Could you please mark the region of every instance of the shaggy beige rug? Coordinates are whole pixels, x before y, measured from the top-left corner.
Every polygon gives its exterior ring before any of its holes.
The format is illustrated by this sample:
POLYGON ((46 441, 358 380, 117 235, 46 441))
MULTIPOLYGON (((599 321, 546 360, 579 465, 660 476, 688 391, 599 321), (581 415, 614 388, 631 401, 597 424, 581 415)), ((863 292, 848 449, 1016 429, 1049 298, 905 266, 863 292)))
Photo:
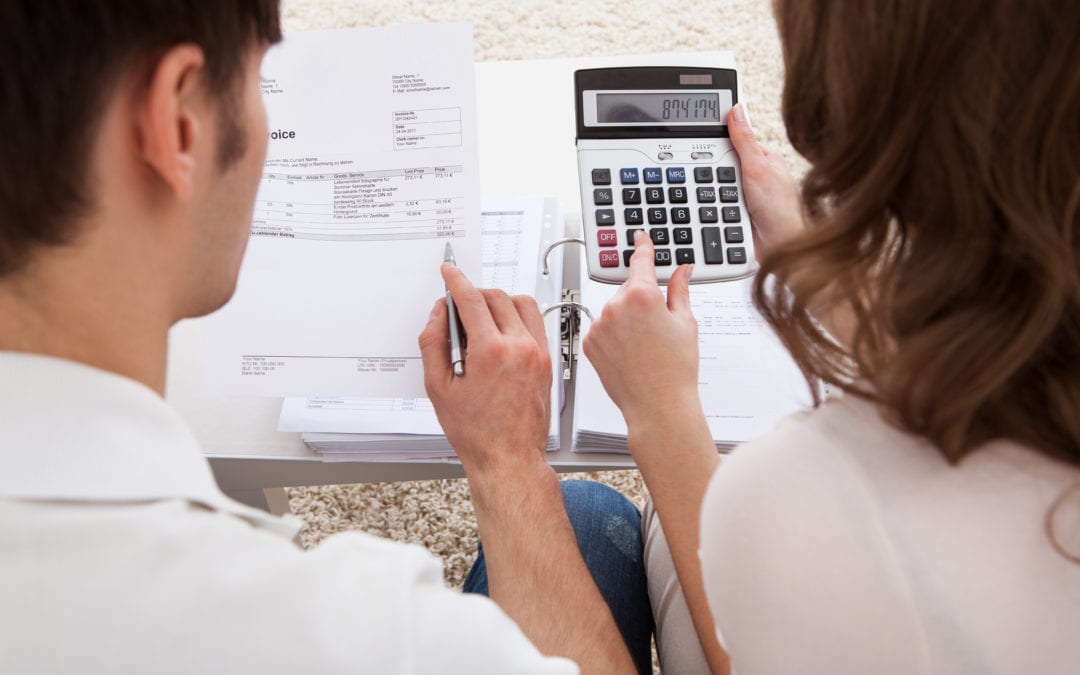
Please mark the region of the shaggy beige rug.
MULTIPOLYGON (((751 104, 753 122, 763 141, 784 152, 794 170, 802 169, 786 140, 778 113, 782 70, 780 49, 769 2, 762 0, 738 0, 686 3, 627 0, 580 1, 495 0, 459 1, 437 0, 284 0, 284 29, 291 30, 465 20, 473 22, 476 60, 504 60, 671 51, 733 50, 738 56, 745 97, 751 104)), ((304 546, 309 548, 336 531, 359 530, 396 540, 421 544, 445 561, 445 578, 449 585, 460 586, 475 556, 476 526, 466 484, 462 479, 397 483, 292 488, 288 490, 290 509, 307 523, 300 537, 304 546)), ((618 471, 580 475, 610 484, 641 506, 647 494, 637 471, 618 471)))

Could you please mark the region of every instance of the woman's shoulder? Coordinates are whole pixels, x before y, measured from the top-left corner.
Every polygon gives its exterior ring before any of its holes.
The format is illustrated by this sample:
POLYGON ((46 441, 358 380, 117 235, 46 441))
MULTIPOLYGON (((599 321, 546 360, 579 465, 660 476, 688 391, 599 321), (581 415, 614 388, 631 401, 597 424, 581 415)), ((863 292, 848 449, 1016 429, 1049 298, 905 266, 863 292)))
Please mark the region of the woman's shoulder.
POLYGON ((811 510, 830 510, 834 505, 848 513, 871 516, 876 472, 894 476, 896 467, 904 464, 947 465, 942 457, 924 442, 889 425, 872 403, 848 398, 831 401, 816 409, 787 418, 769 434, 739 446, 722 461, 711 481, 705 502, 705 515, 732 509, 745 513, 754 511, 759 527, 767 526, 770 520, 779 528, 788 528, 788 516, 799 515, 805 529, 808 525, 805 517, 811 510))
POLYGON ((901 428, 876 403, 854 396, 829 401, 816 409, 784 419, 771 433, 737 447, 723 463, 726 470, 725 482, 750 480, 752 473, 767 474, 771 482, 812 483, 819 488, 847 481, 883 497, 891 492, 906 493, 913 487, 939 483, 944 489, 970 491, 1010 489, 1019 495, 1019 477, 1024 477, 1029 488, 1041 483, 1049 491, 1080 480, 1080 469, 1009 440, 995 440, 975 449, 958 462, 950 463, 941 451, 925 438, 901 428))
POLYGON ((730 475, 766 471, 772 479, 785 478, 802 481, 813 479, 833 481, 840 477, 852 477, 849 471, 836 472, 836 464, 853 469, 869 454, 876 455, 879 462, 908 462, 917 461, 941 464, 945 461, 922 439, 898 429, 889 423, 873 403, 850 396, 831 400, 813 410, 797 414, 782 420, 772 432, 737 447, 723 462, 723 469, 730 475))
POLYGON ((1080 471, 1010 441, 993 441, 953 465, 928 441, 891 425, 873 403, 848 397, 786 420, 768 435, 737 448, 713 475, 703 503, 700 550, 705 587, 718 627, 743 672, 831 672, 828 664, 856 665, 842 672, 881 672, 882 654, 897 672, 926 672, 931 652, 936 660, 964 659, 965 654, 936 638, 943 622, 962 621, 963 642, 1012 663, 1024 660, 998 644, 1008 631, 999 617, 1037 612, 1053 617, 1065 617, 1076 608, 1060 599, 1062 587, 1078 588, 1076 570, 1054 552, 1042 526, 1052 501, 1080 479, 1080 471), (859 639, 844 642, 843 654, 820 647, 836 636, 858 631, 859 639), (782 655, 761 641, 762 635, 790 645, 782 655))
POLYGON ((848 634, 854 624, 867 628, 855 645, 845 647, 846 672, 925 672, 926 660, 920 624, 877 518, 874 503, 861 468, 850 460, 844 431, 868 422, 858 433, 869 441, 888 432, 875 421, 858 418, 866 413, 837 402, 785 421, 771 434, 737 448, 717 469, 703 503, 700 553, 705 587, 721 636, 744 672, 834 672, 836 654, 820 648, 821 637, 848 634), (879 656, 899 643, 908 647, 883 671, 879 656))

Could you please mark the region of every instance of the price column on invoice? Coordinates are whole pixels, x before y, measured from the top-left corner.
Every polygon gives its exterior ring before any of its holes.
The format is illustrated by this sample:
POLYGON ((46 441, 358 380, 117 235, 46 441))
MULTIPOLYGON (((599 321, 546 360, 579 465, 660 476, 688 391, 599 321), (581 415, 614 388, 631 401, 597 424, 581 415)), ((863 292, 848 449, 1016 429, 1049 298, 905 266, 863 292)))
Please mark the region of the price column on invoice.
POLYGON ((465 199, 455 189, 463 172, 463 166, 437 166, 380 170, 321 173, 293 173, 268 169, 263 175, 252 224, 252 236, 335 241, 392 240, 428 239, 465 236, 465 199))

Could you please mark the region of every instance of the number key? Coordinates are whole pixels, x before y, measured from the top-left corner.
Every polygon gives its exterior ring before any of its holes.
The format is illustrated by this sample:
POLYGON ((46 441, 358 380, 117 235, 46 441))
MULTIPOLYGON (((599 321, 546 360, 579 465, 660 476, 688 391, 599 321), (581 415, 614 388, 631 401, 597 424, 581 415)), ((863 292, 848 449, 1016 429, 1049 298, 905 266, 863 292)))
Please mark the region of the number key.
POLYGON ((672 263, 672 257, 670 249, 656 249, 654 255, 654 262, 656 266, 670 266, 672 263))
POLYGON ((652 228, 649 232, 651 238, 654 244, 659 245, 666 245, 670 243, 669 232, 666 228, 652 228))
POLYGON ((669 187, 668 193, 669 201, 674 204, 687 203, 688 199, 687 195, 687 191, 685 187, 669 187))
POLYGON ((677 244, 686 245, 693 243, 692 228, 674 228, 673 231, 674 242, 677 244))
POLYGON ((664 203, 664 192, 663 188, 657 187, 645 188, 645 199, 648 204, 660 204, 664 203))
POLYGON ((626 225, 639 225, 644 222, 642 209, 638 208, 628 208, 624 210, 624 220, 626 225))
POLYGON ((635 205, 641 203, 641 192, 640 188, 624 188, 622 191, 622 200, 625 205, 635 205))
POLYGON ((673 207, 671 210, 671 221, 675 224, 684 224, 689 223, 691 219, 690 214, 690 209, 687 207, 673 207))
POLYGON ((661 208, 652 208, 648 209, 648 219, 650 224, 658 225, 667 223, 667 214, 665 208, 659 207, 661 208))

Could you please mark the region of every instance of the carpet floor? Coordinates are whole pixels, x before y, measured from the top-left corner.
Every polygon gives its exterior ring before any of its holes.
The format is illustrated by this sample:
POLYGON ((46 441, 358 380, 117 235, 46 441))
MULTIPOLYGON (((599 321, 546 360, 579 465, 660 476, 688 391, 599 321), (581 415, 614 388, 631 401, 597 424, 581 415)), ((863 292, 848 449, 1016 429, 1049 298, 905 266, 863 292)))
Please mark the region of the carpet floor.
MULTIPOLYGON (((768 0, 709 1, 690 4, 663 1, 603 0, 584 2, 521 0, 481 0, 468 2, 445 0, 284 0, 284 27, 288 31, 342 27, 363 27, 424 22, 472 21, 476 60, 505 60, 684 51, 731 50, 737 54, 745 99, 749 101, 755 128, 764 142, 782 152, 795 172, 803 169, 785 138, 778 110, 783 70, 777 33, 768 0)), ((306 523, 300 541, 308 548, 335 532, 355 530, 422 545, 445 562, 446 583, 459 587, 475 556, 477 532, 467 486, 463 479, 290 488, 288 492, 290 509, 306 523)), ((572 475, 607 482, 641 506, 647 493, 637 470, 572 475)))

